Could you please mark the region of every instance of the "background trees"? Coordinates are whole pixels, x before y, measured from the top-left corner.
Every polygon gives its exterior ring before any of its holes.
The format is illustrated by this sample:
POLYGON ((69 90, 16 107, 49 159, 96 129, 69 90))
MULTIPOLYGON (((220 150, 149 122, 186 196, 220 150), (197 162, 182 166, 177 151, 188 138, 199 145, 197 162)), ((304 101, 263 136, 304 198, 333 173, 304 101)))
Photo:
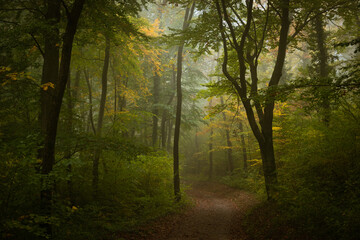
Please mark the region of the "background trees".
POLYGON ((359 70, 358 1, 232 1, 226 0, 204 1, 34 1, 0 1, 0 179, 0 211, 1 237, 7 239, 47 238, 51 236, 55 239, 95 239, 121 231, 128 231, 151 219, 177 209, 184 202, 174 203, 174 189, 177 200, 181 197, 180 176, 190 179, 211 179, 256 192, 274 200, 271 207, 279 217, 271 227, 279 229, 276 223, 296 229, 306 229, 306 234, 321 238, 331 236, 335 239, 352 239, 358 229, 359 191, 359 70))

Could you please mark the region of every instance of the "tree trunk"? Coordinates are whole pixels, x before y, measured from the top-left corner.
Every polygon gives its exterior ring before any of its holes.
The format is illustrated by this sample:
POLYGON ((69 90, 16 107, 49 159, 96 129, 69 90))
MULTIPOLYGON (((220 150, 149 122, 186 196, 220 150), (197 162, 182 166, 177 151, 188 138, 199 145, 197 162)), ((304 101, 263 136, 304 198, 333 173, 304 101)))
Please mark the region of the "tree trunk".
MULTIPOLYGON (((319 67, 318 65, 320 81, 325 85, 329 84, 329 78, 328 80, 329 75, 328 54, 325 42, 326 42, 326 34, 325 34, 323 18, 322 14, 318 13, 316 16, 314 25, 316 33, 317 53, 317 57, 319 61, 319 67)), ((331 89, 328 87, 324 87, 322 97, 322 101, 321 105, 322 109, 323 121, 327 126, 329 125, 331 112, 330 107, 330 103, 329 96, 331 89)))
POLYGON ((166 129, 166 123, 168 116, 167 112, 168 111, 164 110, 162 115, 161 124, 161 148, 164 149, 166 148, 166 142, 167 138, 166 129))
POLYGON ((246 175, 247 175, 248 168, 247 159, 247 155, 245 142, 244 131, 243 125, 241 121, 239 123, 239 128, 241 135, 240 133, 240 138, 242 147, 243 163, 243 169, 246 175))
MULTIPOLYGON (((102 136, 102 130, 104 114, 106 101, 107 89, 107 78, 109 66, 110 52, 110 40, 108 36, 105 36, 105 50, 104 63, 102 73, 102 90, 100 104, 98 120, 97 124, 96 135, 99 140, 102 136)), ((97 199, 98 195, 99 169, 99 164, 100 156, 102 151, 101 147, 97 147, 94 154, 93 167, 93 180, 92 184, 93 190, 93 195, 94 199, 97 199)))
POLYGON ((171 146, 172 148, 171 141, 173 129, 173 121, 170 117, 168 120, 168 126, 167 124, 168 129, 167 134, 167 152, 169 152, 170 154, 171 150, 171 146))
MULTIPOLYGON (((50 33, 50 31, 44 32, 44 60, 43 64, 41 84, 45 84, 50 83, 54 84, 58 81, 59 67, 59 40, 60 42, 59 29, 54 27, 50 33)), ((52 107, 49 103, 53 102, 52 98, 53 98, 55 93, 52 87, 50 87, 45 90, 41 90, 40 100, 41 106, 40 119, 41 131, 44 136, 47 129, 48 118, 50 109, 52 107)), ((47 8, 47 12, 45 18, 49 27, 56 25, 60 22, 60 1, 52 0, 46 0, 47 8)), ((41 158, 43 153, 40 153, 41 158)))
MULTIPOLYGON (((210 130, 209 147, 209 167, 208 178, 210 181, 213 177, 213 131, 212 122, 212 118, 210 118, 210 130)), ((213 107, 212 106, 212 98, 209 103, 209 108, 213 107)))
MULTIPOLYGON (((67 17, 67 22, 65 31, 63 35, 63 40, 60 67, 58 71, 59 58, 56 60, 54 56, 48 56, 53 60, 46 63, 44 61, 42 81, 46 81, 47 74, 51 73, 54 78, 57 72, 58 73, 55 85, 55 90, 50 92, 54 95, 47 100, 42 98, 44 106, 42 109, 42 116, 41 116, 45 138, 44 141, 44 146, 42 156, 42 165, 41 172, 43 175, 47 175, 52 171, 55 160, 55 144, 57 132, 57 128, 61 106, 69 74, 73 41, 76 31, 79 18, 82 11, 85 0, 76 0, 73 4, 71 11, 67 17)), ((52 191, 50 186, 44 186, 41 192, 41 207, 46 212, 51 214, 52 191)), ((59 15, 60 1, 54 0, 47 1, 48 6, 48 10, 59 15)), ((46 53, 43 55, 58 54, 55 49, 56 45, 51 48, 51 53, 46 53)), ((51 225, 47 224, 46 229, 48 234, 51 235, 51 225)))
MULTIPOLYGON (((233 173, 234 167, 234 166, 232 154, 232 143, 230 137, 230 132, 228 124, 226 122, 226 116, 225 112, 222 113, 223 117, 226 134, 227 150, 226 150, 229 169, 230 174, 232 171, 233 173)), ((224 103, 223 98, 222 96, 220 98, 222 106, 224 103)))
POLYGON ((96 134, 96 130, 93 117, 93 111, 92 94, 92 89, 90 80, 88 72, 84 68, 84 74, 88 89, 89 105, 90 105, 89 110, 89 114, 88 118, 92 129, 94 134, 96 134))
POLYGON ((159 104, 160 90, 160 76, 158 72, 155 72, 154 80, 153 97, 153 110, 152 112, 153 116, 153 120, 152 139, 152 144, 153 148, 157 148, 158 146, 158 121, 159 109, 157 105, 159 104))
MULTIPOLYGON (((166 148, 169 153, 171 152, 171 141, 173 125, 173 120, 171 115, 169 111, 168 113, 168 117, 167 122, 168 122, 167 139, 167 146, 166 148)), ((172 88, 174 92, 173 91, 172 100, 168 102, 171 103, 167 105, 169 105, 171 104, 175 96, 176 88, 176 76, 175 65, 173 62, 172 67, 172 82, 173 86, 172 88)))
MULTIPOLYGON (((161 144, 162 149, 165 149, 166 147, 166 141, 167 137, 166 130, 166 122, 171 120, 170 119, 169 113, 167 109, 164 109, 162 117, 161 128, 161 132, 162 146, 161 144)), ((173 93, 170 97, 167 103, 167 106, 170 106, 172 103, 175 96, 175 93, 173 93)))
MULTIPOLYGON (((184 42, 178 47, 177 60, 177 84, 176 82, 177 90, 177 95, 176 118, 175 123, 174 142, 173 151, 174 165, 173 169, 174 173, 174 192, 176 201, 181 201, 180 188, 180 184, 179 161, 179 149, 180 127, 181 120, 182 104, 182 89, 181 85, 182 71, 182 65, 184 42)), ((194 10, 195 5, 193 2, 191 9, 189 8, 186 9, 183 25, 183 31, 189 26, 189 21, 191 20, 194 10)))
MULTIPOLYGON (((73 122, 74 109, 75 103, 77 99, 79 87, 80 79, 80 70, 77 70, 76 72, 74 85, 75 86, 71 87, 71 74, 69 74, 69 77, 67 85, 67 99, 68 97, 67 106, 68 115, 67 124, 67 132, 73 134, 74 129, 73 122)), ((68 182, 67 180, 68 192, 68 196, 71 204, 74 205, 75 201, 73 191, 72 172, 72 165, 68 164, 67 170, 69 175, 70 175, 68 182)), ((70 159, 72 155, 70 147, 69 147, 65 155, 65 159, 70 159)))

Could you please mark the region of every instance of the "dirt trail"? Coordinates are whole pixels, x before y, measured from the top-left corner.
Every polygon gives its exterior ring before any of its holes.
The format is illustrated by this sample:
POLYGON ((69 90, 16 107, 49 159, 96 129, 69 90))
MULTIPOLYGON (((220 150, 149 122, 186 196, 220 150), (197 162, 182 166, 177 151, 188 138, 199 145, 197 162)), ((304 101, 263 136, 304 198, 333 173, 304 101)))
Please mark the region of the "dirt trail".
POLYGON ((145 230, 142 237, 130 238, 125 239, 170 240, 242 240, 247 239, 241 227, 241 219, 248 210, 258 203, 253 195, 244 191, 234 189, 222 184, 209 182, 197 182, 191 184, 187 193, 192 199, 194 205, 182 214, 173 216, 166 217, 153 225, 149 229, 145 230))

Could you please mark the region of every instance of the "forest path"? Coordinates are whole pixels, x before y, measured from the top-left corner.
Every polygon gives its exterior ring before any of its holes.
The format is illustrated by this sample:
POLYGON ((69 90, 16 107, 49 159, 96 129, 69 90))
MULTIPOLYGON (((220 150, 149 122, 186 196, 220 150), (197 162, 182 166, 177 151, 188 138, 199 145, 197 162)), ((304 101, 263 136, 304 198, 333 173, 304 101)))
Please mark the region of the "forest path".
POLYGON ((188 195, 192 200, 194 205, 188 209, 183 213, 170 216, 164 218, 149 227, 139 236, 128 239, 167 240, 241 240, 246 239, 245 233, 241 227, 241 221, 243 217, 252 207, 258 203, 253 194, 226 186, 222 184, 211 182, 194 182, 190 184, 190 189, 186 191, 188 195))

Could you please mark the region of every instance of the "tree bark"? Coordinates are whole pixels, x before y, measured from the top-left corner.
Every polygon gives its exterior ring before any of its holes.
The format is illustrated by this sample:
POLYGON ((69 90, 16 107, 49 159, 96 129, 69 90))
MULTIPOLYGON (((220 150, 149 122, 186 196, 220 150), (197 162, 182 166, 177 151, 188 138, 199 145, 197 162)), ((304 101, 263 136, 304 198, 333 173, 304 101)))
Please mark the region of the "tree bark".
MULTIPOLYGON (((178 47, 177 60, 177 80, 176 84, 177 88, 177 98, 176 115, 175 126, 174 139, 173 154, 174 162, 173 166, 174 176, 174 193, 176 201, 181 201, 180 188, 180 184, 179 161, 179 149, 180 127, 181 120, 182 104, 182 89, 181 85, 182 73, 182 65, 184 42, 178 47)), ((191 19, 194 11, 195 3, 193 3, 191 7, 186 9, 183 25, 183 31, 189 26, 189 22, 191 19)))
MULTIPOLYGON (((52 61, 49 61, 46 65, 44 62, 42 81, 46 81, 47 74, 53 71, 53 77, 57 76, 54 91, 50 90, 53 96, 48 99, 42 99, 44 106, 41 113, 45 116, 41 116, 45 138, 44 141, 44 146, 42 156, 42 160, 41 173, 47 176, 52 171, 55 160, 55 144, 57 132, 57 128, 61 106, 69 74, 73 41, 77 28, 78 21, 83 8, 84 2, 86 0, 76 0, 73 4, 71 11, 67 17, 67 22, 65 31, 63 35, 63 40, 60 66, 58 69, 59 59, 56 60, 54 56, 51 56, 52 61), (56 76, 55 72, 58 73, 56 76)), ((50 186, 44 186, 41 192, 41 208, 51 214, 52 191, 50 186)), ((55 11, 53 12, 59 15, 60 1, 56 0, 47 0, 48 7, 48 11, 55 11)), ((51 225, 47 224, 46 229, 48 234, 51 235, 51 225)), ((56 54, 55 47, 53 46, 50 52, 56 54)), ((55 25, 55 32, 59 32, 58 25, 55 25)), ((43 53, 46 55, 51 53, 43 53)))
MULTIPOLYGON (((321 82, 326 85, 330 83, 328 79, 329 75, 328 54, 325 42, 326 42, 326 34, 324 28, 323 16, 320 13, 316 15, 314 25, 316 33, 317 53, 317 57, 319 61, 319 67, 318 65, 320 81, 321 82)), ((330 117, 331 113, 330 108, 329 91, 330 91, 329 87, 324 87, 323 90, 321 107, 322 107, 323 122, 328 126, 330 121, 330 117)))
MULTIPOLYGON (((96 135, 99 140, 102 136, 102 130, 104 114, 106 101, 107 89, 107 79, 109 66, 110 52, 110 40, 108 36, 105 36, 105 50, 104 63, 102 73, 102 90, 100 104, 98 120, 97 124, 96 135)), ((99 190, 98 186, 99 178, 99 164, 100 156, 102 151, 101 147, 97 147, 94 154, 93 167, 93 179, 92 183, 93 191, 93 195, 94 199, 97 199, 98 195, 98 190, 99 190)))
POLYGON ((240 120, 239 125, 239 129, 241 134, 240 135, 241 144, 242 148, 243 162, 243 169, 245 174, 247 175, 248 168, 247 159, 247 155, 245 142, 244 131, 243 124, 240 120))

